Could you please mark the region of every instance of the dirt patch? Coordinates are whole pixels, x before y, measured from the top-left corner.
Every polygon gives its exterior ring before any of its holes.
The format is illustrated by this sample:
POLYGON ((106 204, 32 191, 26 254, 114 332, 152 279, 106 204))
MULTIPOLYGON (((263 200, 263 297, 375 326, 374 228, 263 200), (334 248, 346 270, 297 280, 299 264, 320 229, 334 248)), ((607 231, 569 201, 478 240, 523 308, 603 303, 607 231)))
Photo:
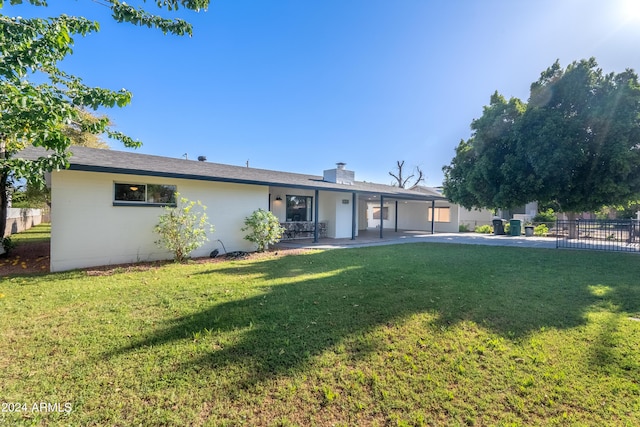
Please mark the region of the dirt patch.
MULTIPOLYGON (((211 264, 227 262, 238 260, 256 260, 280 256, 301 254, 313 250, 307 249, 299 249, 281 249, 259 253, 255 252, 251 253, 232 253, 228 256, 224 255, 220 255, 214 258, 206 257, 189 259, 188 263, 203 264, 211 264)), ((127 264, 109 265, 84 269, 89 276, 106 276, 118 273, 145 271, 160 267, 164 265, 174 263, 168 259, 167 261, 158 261, 127 264)))
POLYGON ((11 252, 8 256, 0 256, 0 277, 30 274, 45 273, 49 273, 49 266, 50 242, 38 242, 36 243, 28 243, 20 244, 15 248, 11 252))
MULTIPOLYGON (((8 257, 0 257, 0 277, 49 273, 50 258, 50 242, 40 242, 38 243, 26 243, 20 244, 12 251, 8 257)), ((240 259, 256 260, 275 256, 299 254, 310 251, 306 249, 279 249, 262 253, 246 253, 229 257, 221 255, 215 258, 204 257, 190 260, 191 263, 217 263, 240 259)), ((155 262, 135 263, 95 267, 84 269, 88 275, 96 276, 103 275, 111 275, 116 273, 127 272, 144 271, 159 267, 173 261, 159 261, 155 262)))

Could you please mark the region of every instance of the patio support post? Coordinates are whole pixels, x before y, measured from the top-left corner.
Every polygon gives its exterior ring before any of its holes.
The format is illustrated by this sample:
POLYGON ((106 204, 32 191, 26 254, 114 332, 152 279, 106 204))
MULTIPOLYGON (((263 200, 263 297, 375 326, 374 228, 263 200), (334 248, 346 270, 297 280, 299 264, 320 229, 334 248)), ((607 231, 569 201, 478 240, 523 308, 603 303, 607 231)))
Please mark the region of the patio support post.
POLYGON ((317 188, 315 191, 314 219, 314 238, 313 243, 318 243, 319 239, 319 225, 318 221, 319 205, 319 191, 317 188))
POLYGON ((431 234, 434 234, 435 214, 435 200, 432 200, 431 205, 431 211, 432 215, 431 224, 431 234))
POLYGON ((395 232, 398 232, 398 200, 396 200, 395 203, 395 232))
POLYGON ((351 240, 355 240, 356 236, 356 221, 357 209, 356 211, 357 196, 356 192, 353 192, 352 195, 352 235, 351 240))
POLYGON ((384 203, 384 196, 381 195, 380 198, 380 234, 379 232, 381 240, 383 237, 383 221, 384 217, 383 213, 384 203))

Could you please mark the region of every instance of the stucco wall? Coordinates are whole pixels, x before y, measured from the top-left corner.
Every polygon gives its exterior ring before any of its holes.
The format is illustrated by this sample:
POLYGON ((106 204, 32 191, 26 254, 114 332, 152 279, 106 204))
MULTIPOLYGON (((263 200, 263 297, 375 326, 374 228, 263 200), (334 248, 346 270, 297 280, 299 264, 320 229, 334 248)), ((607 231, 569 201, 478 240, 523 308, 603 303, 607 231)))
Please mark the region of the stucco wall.
MULTIPOLYGON (((327 211, 332 213, 331 220, 329 224, 329 237, 338 238, 352 238, 352 218, 353 212, 352 197, 352 193, 332 192, 323 192, 321 198, 321 207, 326 205, 327 211), (346 199, 347 203, 342 202, 346 199)), ((357 229, 358 213, 356 204, 356 236, 357 234, 357 229)))
POLYGON ((7 216, 5 233, 4 237, 27 230, 35 225, 39 225, 42 221, 42 211, 38 209, 7 208, 7 216))
POLYGON ((319 211, 319 221, 327 223, 327 237, 331 238, 335 238, 336 234, 336 218, 337 214, 336 210, 335 201, 333 197, 325 192, 319 192, 319 197, 320 199, 318 207, 319 211))
POLYGON ((206 256, 214 249, 223 247, 216 239, 222 240, 227 251, 244 250, 255 250, 253 244, 244 240, 240 231, 245 217, 258 208, 268 209, 268 187, 128 175, 83 172, 66 170, 52 173, 52 212, 51 271, 59 271, 92 266, 164 259, 171 259, 171 254, 155 245, 158 235, 152 231, 163 211, 162 207, 140 206, 113 206, 113 182, 177 185, 178 193, 190 200, 199 200, 206 206, 209 222, 215 226, 215 232, 209 235, 209 241, 192 253, 193 257, 206 256))
MULTIPOLYGON (((431 231, 431 224, 427 219, 428 211, 431 207, 431 202, 421 202, 421 203, 405 201, 398 201, 398 228, 401 230, 418 230, 431 231)), ((395 211, 395 202, 390 205, 390 209, 395 211)))
MULTIPOLYGON (((431 222, 429 219, 429 212, 431 209, 431 202, 406 202, 400 201, 398 204, 399 217, 398 228, 406 230, 418 230, 431 231, 431 222)), ((440 221, 434 221, 434 232, 458 232, 458 206, 445 201, 436 201, 435 208, 449 208, 449 217, 450 221, 446 222, 440 221)))
POLYGON ((450 203, 447 201, 437 201, 435 205, 437 209, 437 207, 449 207, 450 218, 450 222, 435 222, 435 232, 442 232, 455 233, 459 232, 459 205, 450 203))
POLYGON ((472 232, 477 226, 486 225, 491 225, 494 215, 492 211, 486 209, 476 210, 475 209, 471 210, 461 207, 459 209, 460 220, 460 224, 466 225, 472 232))

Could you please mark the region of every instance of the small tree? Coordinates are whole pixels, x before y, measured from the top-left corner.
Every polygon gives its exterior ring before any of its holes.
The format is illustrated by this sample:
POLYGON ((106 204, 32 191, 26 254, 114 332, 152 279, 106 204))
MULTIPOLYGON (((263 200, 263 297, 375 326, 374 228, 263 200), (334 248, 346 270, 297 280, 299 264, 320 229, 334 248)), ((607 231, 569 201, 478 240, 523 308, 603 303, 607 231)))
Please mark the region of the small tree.
POLYGON ((257 244, 257 251, 262 252, 268 248, 269 244, 273 244, 279 242, 285 229, 280 224, 277 217, 269 211, 258 209, 252 213, 252 215, 246 218, 244 222, 245 226, 240 230, 245 231, 251 231, 244 238, 244 239, 257 244))
POLYGON ((175 194, 178 202, 176 207, 165 207, 165 213, 161 215, 158 223, 153 230, 161 236, 155 243, 159 246, 172 251, 176 262, 184 262, 188 257, 191 252, 201 246, 208 240, 207 235, 207 231, 214 232, 214 227, 209 225, 207 216, 205 212, 206 208, 200 201, 195 202, 179 196, 179 192, 175 194), (196 206, 202 209, 200 212, 193 210, 196 206))

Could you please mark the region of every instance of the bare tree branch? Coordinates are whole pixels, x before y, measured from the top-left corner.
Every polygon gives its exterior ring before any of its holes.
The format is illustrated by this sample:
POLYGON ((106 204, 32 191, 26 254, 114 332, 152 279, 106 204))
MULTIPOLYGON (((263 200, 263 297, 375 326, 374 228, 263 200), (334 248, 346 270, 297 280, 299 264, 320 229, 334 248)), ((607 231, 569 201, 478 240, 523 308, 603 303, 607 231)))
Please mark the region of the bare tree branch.
MULTIPOLYGON (((404 160, 402 161, 397 161, 397 174, 392 172, 388 172, 395 180, 392 184, 393 186, 397 186, 400 188, 407 188, 407 184, 411 179, 415 177, 415 174, 412 174, 405 178, 403 178, 403 169, 405 162, 404 160)), ((424 174, 422 170, 418 167, 416 167, 416 171, 418 172, 418 176, 415 180, 412 185, 408 186, 409 188, 414 186, 425 180, 424 179, 424 174)))

